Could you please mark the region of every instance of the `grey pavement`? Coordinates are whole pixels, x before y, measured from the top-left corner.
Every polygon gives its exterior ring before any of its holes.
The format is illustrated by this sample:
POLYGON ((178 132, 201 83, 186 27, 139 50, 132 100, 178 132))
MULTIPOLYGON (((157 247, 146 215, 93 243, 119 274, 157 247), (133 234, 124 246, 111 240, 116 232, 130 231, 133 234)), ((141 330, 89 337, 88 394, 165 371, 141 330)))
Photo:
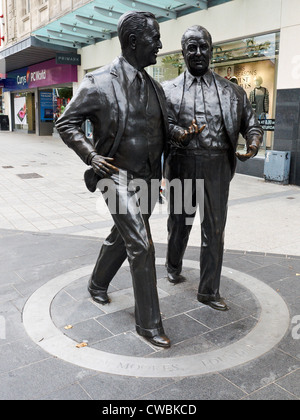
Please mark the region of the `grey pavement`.
POLYGON ((174 287, 167 282, 165 269, 167 204, 157 204, 151 219, 152 234, 156 249, 158 285, 164 327, 173 342, 170 350, 159 350, 137 335, 134 328, 134 311, 130 272, 126 264, 119 270, 110 287, 112 304, 100 307, 91 300, 86 288, 90 268, 94 264, 101 245, 112 225, 112 219, 99 192, 93 194, 86 190, 83 180, 85 165, 59 138, 0 132, 1 161, 0 166, 0 261, 0 400, 122 400, 131 401, 180 400, 299 400, 300 396, 300 187, 267 183, 262 179, 236 174, 231 184, 221 290, 231 310, 222 314, 196 301, 196 294, 199 277, 199 253, 200 219, 195 220, 185 258, 184 273, 188 280, 174 287), (75 347, 84 342, 86 347, 75 347))

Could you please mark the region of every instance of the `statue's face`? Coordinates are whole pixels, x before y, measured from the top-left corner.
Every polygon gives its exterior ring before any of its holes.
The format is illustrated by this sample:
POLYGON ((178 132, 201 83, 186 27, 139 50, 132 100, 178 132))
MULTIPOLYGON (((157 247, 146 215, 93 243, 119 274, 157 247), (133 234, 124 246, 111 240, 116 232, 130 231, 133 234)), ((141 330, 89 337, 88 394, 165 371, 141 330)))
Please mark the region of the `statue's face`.
POLYGON ((156 64, 157 60, 157 55, 159 51, 162 47, 162 44, 160 40, 160 33, 159 26, 156 20, 149 19, 147 27, 142 36, 137 40, 136 49, 136 57, 140 68, 146 67, 150 65, 156 64))
POLYGON ((209 67, 211 59, 212 51, 212 46, 209 37, 205 31, 191 30, 186 33, 183 51, 182 51, 186 65, 190 73, 195 76, 200 76, 206 73, 209 67))

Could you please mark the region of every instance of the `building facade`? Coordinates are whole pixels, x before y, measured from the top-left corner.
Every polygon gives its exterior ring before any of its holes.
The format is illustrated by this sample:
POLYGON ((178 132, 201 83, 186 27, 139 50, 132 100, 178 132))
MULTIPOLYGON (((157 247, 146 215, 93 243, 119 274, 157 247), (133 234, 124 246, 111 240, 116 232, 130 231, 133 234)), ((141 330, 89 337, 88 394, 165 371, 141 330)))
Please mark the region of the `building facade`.
MULTIPOLYGON (((58 67, 56 56, 59 51, 66 56, 79 54, 81 62, 67 80, 56 79, 41 86, 28 86, 27 90, 17 89, 12 81, 13 71, 21 70, 21 66, 7 72, 6 85, 4 96, 5 111, 10 117, 12 129, 29 130, 34 125, 36 134, 50 133, 53 128, 53 121, 66 104, 86 73, 109 63, 121 52, 116 32, 117 21, 122 12, 135 8, 154 12, 159 19, 163 46, 157 64, 147 70, 159 82, 176 77, 184 68, 181 50, 181 36, 188 27, 197 24, 207 27, 212 36, 214 46, 212 64, 214 71, 243 87, 265 131, 262 148, 257 157, 244 163, 238 162, 237 172, 263 177, 266 156, 269 151, 288 151, 291 157, 290 174, 290 183, 300 185, 300 42, 300 0, 164 0, 158 1, 100 0, 88 1, 54 0, 49 1, 37 0, 20 1, 21 6, 17 7, 18 0, 5 0, 5 40, 4 51, 11 49, 22 40, 30 38, 43 49, 52 52, 53 73, 64 75, 66 67, 58 67), (22 109, 24 93, 29 95, 26 124, 16 124, 18 108, 22 109), (34 114, 35 122, 30 124, 30 100, 38 105, 34 114), (59 89, 70 89, 62 92, 61 98, 59 89), (16 100, 17 106, 11 106, 16 100)), ((44 63, 50 66, 50 60, 41 60, 30 65, 40 66, 37 70, 43 78, 44 63)), ((13 55, 21 57, 21 52, 9 51, 14 53, 6 57, 8 65, 13 62, 13 55)), ((35 69, 28 68, 26 72, 30 81, 35 69)), ((239 142, 239 149, 245 148, 242 137, 239 142)), ((34 49, 32 44, 27 51, 34 49)), ((89 133, 93 128, 87 127, 89 133)))
POLYGON ((5 37, 5 47, 8 47, 30 36, 32 32, 39 28, 60 17, 75 10, 89 1, 90 0, 2 0, 2 12, 5 17, 5 24, 2 33, 5 37))
POLYGON ((6 76, 2 81, 2 114, 7 114, 9 118, 9 129, 26 133, 35 133, 39 135, 52 135, 55 121, 73 95, 73 84, 78 81, 77 65, 63 64, 56 59, 59 54, 63 56, 74 55, 78 50, 71 45, 53 44, 49 45, 39 40, 33 36, 34 31, 44 27, 50 22, 75 10, 87 2, 82 0, 2 0, 2 11, 3 15, 1 33, 4 38, 0 52, 2 64, 6 76))

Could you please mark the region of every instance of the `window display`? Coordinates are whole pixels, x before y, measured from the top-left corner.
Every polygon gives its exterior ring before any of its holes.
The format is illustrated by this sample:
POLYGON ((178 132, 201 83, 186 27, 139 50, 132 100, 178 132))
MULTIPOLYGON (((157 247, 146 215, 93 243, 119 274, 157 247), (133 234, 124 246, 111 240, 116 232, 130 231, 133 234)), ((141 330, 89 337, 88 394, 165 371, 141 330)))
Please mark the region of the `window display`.
POLYGON ((64 111, 67 105, 70 101, 73 95, 73 89, 68 87, 64 88, 61 88, 53 89, 53 117, 54 123, 64 111))
POLYGON ((252 106, 255 111, 258 118, 261 119, 265 119, 266 115, 269 111, 269 90, 265 87, 262 86, 263 80, 261 76, 254 77, 255 87, 250 93, 249 99, 252 106))
MULTIPOLYGON (((214 47, 213 62, 214 71, 226 78, 242 87, 246 92, 249 100, 265 132, 262 146, 259 153, 263 157, 265 153, 265 149, 273 149, 273 135, 275 122, 276 88, 276 77, 278 61, 279 45, 279 33, 272 33, 247 39, 243 39, 222 44, 214 47)), ((244 148, 244 141, 241 136, 238 149, 244 148)))
POLYGON ((31 133, 35 133, 35 116, 34 99, 35 95, 31 91, 26 93, 22 93, 14 94, 13 100, 14 114, 14 130, 24 130, 31 133))
POLYGON ((53 94, 52 90, 48 90, 50 91, 40 91, 40 118, 41 122, 46 122, 53 121, 53 94))
POLYGON ((27 124, 26 104, 26 96, 24 96, 16 95, 14 100, 15 120, 15 124, 18 126, 24 125, 25 127, 27 124))

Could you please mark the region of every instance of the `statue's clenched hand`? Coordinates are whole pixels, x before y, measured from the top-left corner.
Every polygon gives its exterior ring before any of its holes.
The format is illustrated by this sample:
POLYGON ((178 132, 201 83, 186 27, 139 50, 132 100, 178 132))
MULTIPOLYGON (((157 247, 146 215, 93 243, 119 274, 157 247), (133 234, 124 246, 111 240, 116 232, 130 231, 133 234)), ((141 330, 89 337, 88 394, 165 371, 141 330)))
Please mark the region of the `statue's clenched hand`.
POLYGON ((119 169, 108 162, 110 162, 114 160, 113 158, 108 157, 104 157, 100 155, 96 155, 92 158, 91 165, 92 167, 96 174, 97 174, 102 177, 106 177, 105 176, 114 174, 119 172, 119 169))

